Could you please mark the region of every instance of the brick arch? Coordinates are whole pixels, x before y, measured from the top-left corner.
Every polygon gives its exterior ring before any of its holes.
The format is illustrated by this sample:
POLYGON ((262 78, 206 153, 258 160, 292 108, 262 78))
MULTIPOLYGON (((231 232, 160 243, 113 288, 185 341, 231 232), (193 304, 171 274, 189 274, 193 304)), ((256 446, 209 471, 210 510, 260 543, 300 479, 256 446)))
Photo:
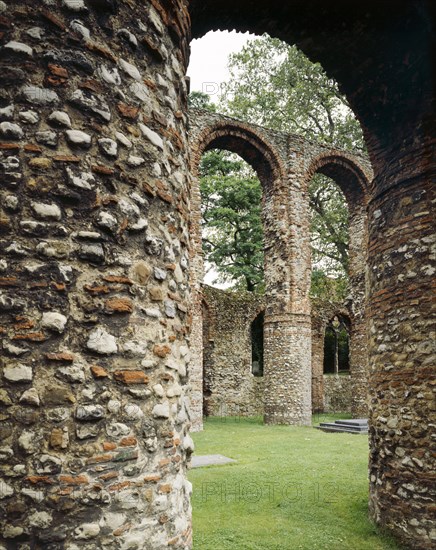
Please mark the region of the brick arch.
MULTIPOLYGON (((286 170, 283 162, 276 151, 274 146, 262 133, 260 128, 246 124, 242 122, 221 117, 222 119, 211 120, 194 139, 191 144, 191 173, 198 178, 198 168, 202 155, 207 151, 213 149, 226 150, 237 154, 242 158, 255 170, 264 189, 271 187, 273 182, 284 178, 286 170)), ((195 113, 194 109, 190 110, 195 113)))
POLYGON ((367 161, 344 151, 336 152, 327 151, 316 156, 312 159, 306 173, 304 181, 305 181, 306 190, 311 180, 316 173, 320 173, 332 179, 339 187, 343 193, 347 201, 350 211, 357 205, 366 206, 368 199, 368 195, 370 184, 373 176, 372 169, 367 161))

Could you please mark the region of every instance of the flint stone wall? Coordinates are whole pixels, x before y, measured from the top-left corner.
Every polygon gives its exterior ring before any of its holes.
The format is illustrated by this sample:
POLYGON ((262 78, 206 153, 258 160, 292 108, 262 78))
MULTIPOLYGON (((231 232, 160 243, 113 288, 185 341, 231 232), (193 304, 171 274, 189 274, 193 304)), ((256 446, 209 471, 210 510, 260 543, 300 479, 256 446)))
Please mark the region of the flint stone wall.
MULTIPOLYGON (((223 290, 202 284, 203 311, 203 411, 206 416, 256 416, 264 414, 264 377, 252 375, 251 324, 258 314, 265 309, 265 298, 250 292, 223 290)), ((312 412, 353 412, 353 400, 362 401, 361 396, 355 396, 352 391, 352 375, 329 376, 323 374, 324 344, 325 325, 335 312, 346 313, 346 308, 315 301, 312 310, 312 412)))
POLYGON ((0 69, 2 88, 0 95, 0 331, 2 336, 0 458, 1 548, 139 548, 153 550, 170 547, 182 549, 191 547, 190 485, 184 474, 193 446, 189 430, 189 398, 185 391, 189 367, 190 295, 189 278, 189 171, 187 163, 186 116, 187 12, 182 2, 146 3, 90 1, 35 2, 21 1, 0 2, 0 69))

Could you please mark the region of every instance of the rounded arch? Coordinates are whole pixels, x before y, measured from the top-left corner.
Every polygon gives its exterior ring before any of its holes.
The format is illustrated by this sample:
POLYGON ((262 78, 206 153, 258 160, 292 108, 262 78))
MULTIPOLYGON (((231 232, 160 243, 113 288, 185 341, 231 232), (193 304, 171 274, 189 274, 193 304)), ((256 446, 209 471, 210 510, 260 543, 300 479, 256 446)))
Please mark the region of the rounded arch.
POLYGON ((373 174, 368 162, 359 159, 355 156, 344 152, 333 152, 329 151, 315 156, 311 161, 304 180, 306 189, 315 173, 320 173, 330 178, 339 186, 345 197, 350 211, 355 207, 360 206, 364 206, 367 204, 369 187, 373 174))
MULTIPOLYGON (((272 143, 263 135, 259 128, 234 120, 224 118, 220 116, 211 120, 206 120, 200 127, 198 132, 191 141, 191 172, 195 178, 198 178, 198 169, 202 155, 207 151, 213 149, 226 150, 237 154, 247 162, 256 172, 265 192, 272 187, 275 181, 283 181, 286 171, 284 164, 272 143)), ((192 112, 200 118, 202 117, 202 111, 192 109, 192 112)))

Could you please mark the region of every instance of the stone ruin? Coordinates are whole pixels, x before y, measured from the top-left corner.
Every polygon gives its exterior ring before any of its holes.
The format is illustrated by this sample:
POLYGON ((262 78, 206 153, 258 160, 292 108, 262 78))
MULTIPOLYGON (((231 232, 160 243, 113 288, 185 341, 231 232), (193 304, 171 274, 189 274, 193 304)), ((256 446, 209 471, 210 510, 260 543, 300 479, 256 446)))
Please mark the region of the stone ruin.
POLYGON ((189 549, 192 545, 190 491, 185 472, 193 446, 188 428, 198 420, 199 377, 197 347, 200 340, 199 305, 196 162, 207 146, 242 147, 264 184, 268 252, 266 338, 272 360, 265 367, 267 422, 307 423, 310 415, 310 308, 307 300, 308 244, 304 207, 298 199, 315 170, 342 180, 367 225, 368 256, 364 263, 367 302, 371 517, 411 548, 431 549, 436 537, 434 517, 435 470, 431 434, 435 424, 434 340, 431 325, 434 225, 431 184, 434 173, 434 126, 430 5, 423 0, 349 3, 334 1, 280 2, 185 0, 0 0, 0 195, 0 308, 2 337, 0 455, 1 549, 189 549), (187 117, 189 41, 211 29, 233 29, 266 33, 297 45, 338 81, 363 127, 374 175, 339 152, 234 124, 187 117), (280 353, 284 341, 293 341, 299 360, 280 353), (280 409, 283 394, 291 385, 301 390, 280 409))
MULTIPOLYGON (((260 320, 260 330, 263 330, 264 314, 267 302, 262 295, 244 291, 223 290, 202 284, 202 321, 203 337, 202 370, 203 416, 231 416, 241 417, 250 416, 262 416, 264 412, 264 375, 258 372, 253 347, 256 338, 263 340, 259 334, 253 333, 254 322, 260 320)), ((324 358, 325 334, 328 323, 336 315, 349 316, 348 309, 339 304, 314 302, 311 308, 311 338, 312 342, 311 365, 311 413, 344 412, 351 413, 355 417, 367 415, 366 389, 354 382, 355 373, 353 369, 338 376, 324 374, 324 358)), ((356 358, 351 355, 357 350, 353 347, 350 354, 351 365, 358 365, 357 378, 361 372, 360 364, 367 361, 366 356, 356 358)), ((350 331, 351 340, 355 335, 350 331)))
MULTIPOLYGON (((200 327, 202 318, 202 292, 199 286, 203 280, 203 270, 200 221, 201 217, 198 166, 202 155, 207 149, 220 148, 237 153, 254 167, 263 187, 262 215, 264 230, 265 270, 264 369, 265 375, 263 402, 265 422, 270 423, 311 424, 312 412, 312 375, 322 384, 318 368, 312 374, 312 320, 309 294, 311 274, 310 225, 308 185, 316 171, 330 177, 339 185, 347 200, 349 212, 350 258, 349 276, 350 280, 352 326, 351 351, 353 379, 354 407, 355 417, 366 416, 367 370, 367 345, 365 319, 365 275, 367 228, 366 208, 368 189, 373 174, 369 163, 362 157, 313 143, 299 136, 281 133, 231 119, 219 114, 192 109, 189 113, 189 134, 191 146, 192 200, 191 204, 192 266, 191 285, 194 291, 193 331, 191 338, 193 353, 192 371, 202 373, 203 334, 200 327)), ((202 404, 203 384, 199 376, 191 379, 194 417, 194 429, 200 427, 202 404)))

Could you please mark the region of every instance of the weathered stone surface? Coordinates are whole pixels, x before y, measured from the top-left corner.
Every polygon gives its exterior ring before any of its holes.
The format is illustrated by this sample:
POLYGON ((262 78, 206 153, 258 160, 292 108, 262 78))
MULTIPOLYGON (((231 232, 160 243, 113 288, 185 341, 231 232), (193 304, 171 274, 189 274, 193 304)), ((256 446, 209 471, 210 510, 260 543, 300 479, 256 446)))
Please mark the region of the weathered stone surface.
POLYGON ((49 116, 47 120, 54 125, 58 125, 56 126, 71 128, 71 121, 70 117, 67 112, 61 111, 53 111, 49 116))
POLYGON ((167 403, 159 404, 155 405, 153 409, 152 413, 155 418, 169 418, 170 414, 169 407, 169 403, 165 402, 167 403))
POLYGON ((87 343, 87 348, 100 354, 109 355, 117 352, 118 350, 117 342, 115 337, 107 332, 105 329, 99 327, 93 330, 89 335, 87 343))
POLYGON ((3 375, 5 379, 11 382, 17 383, 30 382, 33 377, 32 367, 21 364, 17 364, 13 365, 10 365, 6 365, 3 369, 3 375))
MULTIPOLYGON (((337 78, 366 129, 367 145, 376 174, 363 209, 369 216, 368 292, 370 297, 369 326, 371 413, 371 513, 375 519, 396 532, 409 547, 431 549, 434 528, 428 427, 421 420, 433 417, 430 323, 432 265, 430 251, 434 220, 429 197, 434 154, 433 135, 429 10, 423 3, 397 2, 394 14, 388 2, 338 7, 332 2, 300 4, 250 3, 249 14, 239 2, 127 2, 123 8, 111 1, 7 2, 1 2, 1 121, 21 127, 4 136, 0 161, 2 188, 18 198, 3 204, 8 238, 1 245, 7 286, 15 276, 17 281, 0 294, 1 325, 7 332, 5 339, 31 350, 19 357, 4 350, 1 369, 20 362, 33 367, 32 387, 38 389, 42 407, 19 402, 28 385, 3 379, 13 415, 0 425, 7 460, 13 462, 7 482, 15 492, 2 500, 0 543, 6 547, 142 547, 187 549, 191 547, 189 488, 182 480, 190 442, 169 448, 166 434, 173 431, 183 443, 189 427, 188 402, 202 404, 193 374, 200 356, 194 345, 202 340, 197 321, 198 266, 196 167, 205 142, 188 152, 187 87, 185 78, 190 36, 205 34, 212 26, 270 33, 296 43, 337 78), (89 333, 99 327, 116 336, 119 353, 101 354, 99 362, 110 376, 97 380, 90 371, 96 352, 86 346, 89 333), (134 393, 146 389, 115 381, 114 371, 146 369, 152 387, 161 384, 166 395, 134 393), (63 334, 38 328, 42 312, 57 311, 69 318, 63 334), (104 407, 107 418, 83 422, 74 417, 75 403, 104 407), (42 218, 33 224, 31 202, 58 204, 62 218, 42 218), (125 315, 108 314, 104 300, 118 296, 131 298, 134 310, 125 315), (117 161, 101 153, 98 139, 115 139, 119 146, 117 161), (150 421, 154 408, 169 398, 169 415, 150 421), (63 133, 72 127, 91 138, 80 145, 63 133), (51 127, 60 137, 37 144, 36 133, 51 127), (162 287, 165 302, 153 303, 146 285, 162 287), (62 429, 65 422, 72 436, 64 448, 57 431, 49 442, 53 429, 62 429), (102 210, 116 219, 110 229, 96 225, 102 210), (89 480, 89 487, 61 482, 60 475, 89 480), (137 439, 138 446, 116 451, 123 437, 137 439), (55 108, 67 114, 72 121, 47 120, 55 108), (47 354, 62 354, 65 349, 75 357, 70 361, 48 359, 47 354), (68 280, 58 270, 59 261, 72 266, 68 280), (15 330, 14 325, 33 322, 38 327, 15 330), (101 230, 101 240, 91 236, 93 224, 101 230), (8 517, 8 509, 20 512, 20 520, 8 517), (124 207, 134 201, 140 213, 124 207), (332 28, 345 28, 348 32, 330 33, 332 28), (193 382, 195 393, 184 394, 193 382), (156 273, 166 275, 150 283, 156 273), (82 250, 100 243, 103 248, 82 250), (160 464, 158 475, 150 468, 160 464)), ((293 151, 286 149, 290 138, 220 118, 222 124, 202 136, 208 144, 237 149, 241 143, 264 182, 268 306, 266 329, 267 421, 307 422, 310 411, 310 323, 307 218, 302 197, 311 174, 318 170, 340 179, 346 173, 351 204, 357 204, 354 192, 367 170, 344 153, 295 139, 293 151)), ((357 350, 367 345, 357 330, 357 350)), ((189 121, 191 139, 200 126, 189 121)), ((354 240, 349 249, 356 251, 360 245, 354 240)), ((358 386, 365 384, 364 368, 358 386)))
POLYGON ((87 148, 91 145, 91 136, 83 131, 77 130, 68 130, 65 134, 68 142, 73 145, 79 146, 87 148))
POLYGON ((42 327, 61 333, 65 330, 65 328, 67 321, 67 317, 60 313, 56 312, 45 312, 42 317, 41 324, 42 327))

